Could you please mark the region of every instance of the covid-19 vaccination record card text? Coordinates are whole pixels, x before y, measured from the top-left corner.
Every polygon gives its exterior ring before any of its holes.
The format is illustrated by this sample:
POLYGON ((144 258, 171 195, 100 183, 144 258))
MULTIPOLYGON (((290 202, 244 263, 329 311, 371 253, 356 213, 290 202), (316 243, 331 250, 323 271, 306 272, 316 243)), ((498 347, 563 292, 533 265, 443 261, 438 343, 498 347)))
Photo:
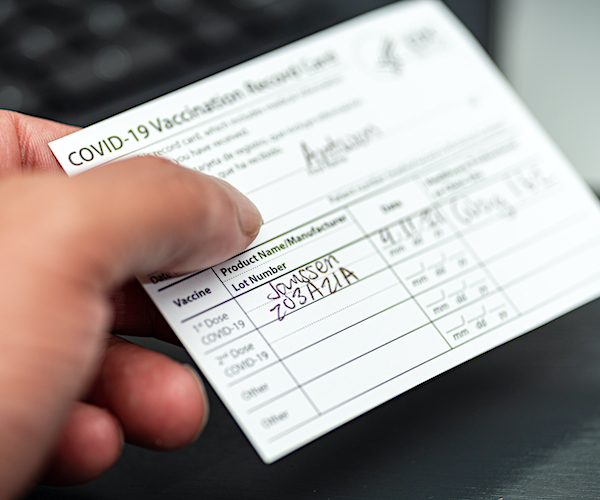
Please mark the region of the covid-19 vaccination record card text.
POLYGON ((52 143, 52 151, 71 176, 100 164, 134 156, 155 155, 229 181, 256 203, 266 221, 257 240, 245 252, 215 267, 184 276, 161 271, 141 278, 142 284, 265 462, 272 462, 346 422, 437 375, 599 296, 600 286, 600 212, 594 196, 528 112, 471 35, 439 1, 406 1, 369 13, 133 109, 52 143))

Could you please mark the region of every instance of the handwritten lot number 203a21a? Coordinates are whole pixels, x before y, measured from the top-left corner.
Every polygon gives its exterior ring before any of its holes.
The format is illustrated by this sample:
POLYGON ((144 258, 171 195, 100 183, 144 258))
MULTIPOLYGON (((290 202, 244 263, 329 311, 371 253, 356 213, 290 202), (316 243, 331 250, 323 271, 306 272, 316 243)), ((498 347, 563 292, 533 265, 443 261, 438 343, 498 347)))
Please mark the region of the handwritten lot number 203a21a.
POLYGON ((301 268, 285 279, 269 283, 270 290, 267 299, 276 303, 269 311, 276 312, 279 322, 289 313, 308 304, 332 294, 345 287, 357 282, 359 278, 351 271, 339 265, 338 259, 332 254, 301 268))

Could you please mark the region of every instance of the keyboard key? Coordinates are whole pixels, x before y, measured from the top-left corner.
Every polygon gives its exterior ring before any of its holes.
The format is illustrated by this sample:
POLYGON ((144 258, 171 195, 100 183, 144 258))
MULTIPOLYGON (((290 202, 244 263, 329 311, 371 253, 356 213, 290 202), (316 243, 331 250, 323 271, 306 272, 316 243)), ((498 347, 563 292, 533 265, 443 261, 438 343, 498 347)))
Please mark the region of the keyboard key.
POLYGON ((41 109, 42 104, 36 92, 31 89, 29 85, 22 81, 12 80, 7 79, 0 75, 0 109, 6 109, 28 113, 41 109))
POLYGON ((50 0, 50 3, 61 7, 70 7, 82 3, 82 0, 50 0))
POLYGON ((45 26, 37 25, 27 29, 18 40, 18 46, 22 54, 27 58, 37 60, 45 56, 59 46, 59 41, 54 33, 50 29, 45 26))
POLYGON ((133 68, 133 59, 129 51, 123 47, 117 46, 109 46, 100 50, 95 56, 92 64, 93 70, 95 75, 102 80, 109 81, 117 81, 122 79, 129 75, 133 68))
POLYGON ((88 17, 88 26, 91 32, 102 37, 109 38, 119 33, 124 26, 126 21, 126 17, 125 12, 122 6, 114 2, 100 3, 92 7, 88 17))
POLYGON ((0 109, 20 110, 22 106, 24 97, 22 91, 18 88, 12 85, 6 85, 4 86, 0 86, 0 109))
POLYGON ((173 16, 179 16, 187 13, 191 11, 194 6, 194 0, 153 0, 153 6, 160 11, 173 16))
POLYGON ((12 0, 0 0, 0 25, 5 21, 10 18, 13 13, 15 9, 15 2, 12 0))
POLYGON ((222 45, 231 41, 236 35, 240 34, 240 29, 233 19, 225 14, 217 12, 208 12, 197 21, 195 28, 195 32, 199 39, 208 44, 214 46, 222 45))

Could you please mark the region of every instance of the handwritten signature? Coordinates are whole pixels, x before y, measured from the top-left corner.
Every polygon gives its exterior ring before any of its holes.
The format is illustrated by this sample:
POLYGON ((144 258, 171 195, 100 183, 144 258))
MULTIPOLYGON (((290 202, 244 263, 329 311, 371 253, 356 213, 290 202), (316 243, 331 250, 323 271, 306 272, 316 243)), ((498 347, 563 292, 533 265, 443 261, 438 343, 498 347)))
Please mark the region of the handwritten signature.
POLYGON ((350 153, 356 150, 368 146, 376 137, 384 135, 380 128, 374 125, 369 125, 358 131, 347 134, 342 137, 327 139, 324 145, 317 147, 310 146, 306 141, 300 144, 301 150, 307 166, 309 174, 315 174, 336 166, 343 162, 347 161, 350 153))

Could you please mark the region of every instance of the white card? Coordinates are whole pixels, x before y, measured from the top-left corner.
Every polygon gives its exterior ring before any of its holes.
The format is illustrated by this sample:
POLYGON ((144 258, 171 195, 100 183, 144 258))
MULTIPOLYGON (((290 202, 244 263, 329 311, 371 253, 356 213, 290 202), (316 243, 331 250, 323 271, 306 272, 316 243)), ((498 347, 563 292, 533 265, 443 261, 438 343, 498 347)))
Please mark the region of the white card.
POLYGON ((105 162, 140 155, 160 155, 197 170, 222 177, 248 195, 260 209, 266 222, 256 242, 247 251, 216 267, 187 276, 153 275, 142 279, 145 288, 265 462, 271 462, 378 405, 447 370, 599 296, 600 287, 600 214, 596 199, 517 98, 474 39, 440 2, 422 1, 392 5, 330 29, 114 117, 50 144, 65 171, 73 175, 105 162))

